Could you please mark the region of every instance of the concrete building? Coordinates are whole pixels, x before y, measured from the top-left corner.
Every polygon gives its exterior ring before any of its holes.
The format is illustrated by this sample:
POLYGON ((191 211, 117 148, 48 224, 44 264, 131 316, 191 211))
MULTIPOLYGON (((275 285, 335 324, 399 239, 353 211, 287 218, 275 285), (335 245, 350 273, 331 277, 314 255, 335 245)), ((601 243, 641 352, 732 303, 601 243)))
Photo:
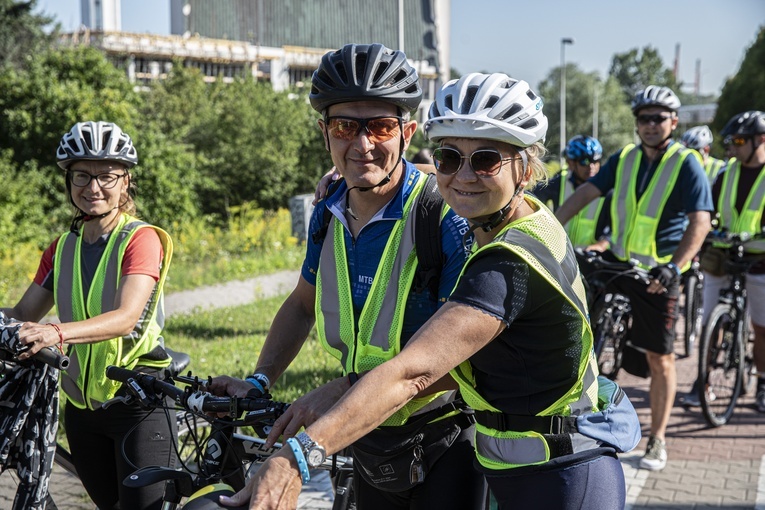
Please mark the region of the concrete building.
POLYGON ((421 121, 441 83, 449 78, 450 0, 384 0, 373 5, 363 0, 170 0, 171 36, 121 32, 120 0, 81 0, 84 27, 81 31, 63 35, 62 40, 69 44, 86 44, 99 48, 139 86, 153 80, 163 79, 176 62, 200 69, 207 80, 229 81, 239 77, 270 81, 275 90, 306 87, 323 54, 351 42, 367 43, 380 42, 389 47, 403 49, 419 73, 425 94, 419 117, 421 121))

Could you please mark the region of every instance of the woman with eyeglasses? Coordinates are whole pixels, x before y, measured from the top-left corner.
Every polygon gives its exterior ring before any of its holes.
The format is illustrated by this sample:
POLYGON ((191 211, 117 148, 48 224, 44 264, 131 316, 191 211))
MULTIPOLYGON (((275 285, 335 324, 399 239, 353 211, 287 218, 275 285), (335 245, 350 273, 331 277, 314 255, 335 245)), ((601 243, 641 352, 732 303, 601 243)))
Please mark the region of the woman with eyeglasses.
POLYGON ((115 405, 105 409, 101 404, 116 396, 123 395, 120 385, 106 378, 105 369, 109 364, 158 374, 172 361, 164 348, 161 334, 163 326, 162 291, 172 255, 172 240, 162 229, 138 220, 135 216, 130 169, 138 163, 138 155, 130 137, 115 124, 107 122, 80 122, 61 138, 56 155, 58 164, 65 172, 67 196, 75 211, 70 230, 61 235, 45 251, 33 282, 15 307, 2 310, 6 315, 24 323, 19 334, 20 340, 30 348, 21 358, 27 358, 44 347, 55 346, 70 355, 70 366, 61 375, 61 385, 67 400, 64 413, 65 428, 74 463, 83 485, 98 508, 160 509, 163 488, 160 483, 141 489, 126 488, 121 482, 138 466, 174 464, 175 420, 167 420, 163 412, 146 411, 135 405, 115 405), (55 304, 61 323, 39 323, 55 304))
MULTIPOLYGON (((597 414, 599 397, 609 386, 598 380, 583 286, 572 247, 552 212, 523 190, 545 177, 543 140, 549 124, 542 110, 542 100, 523 82, 501 74, 475 74, 445 84, 432 104, 425 131, 430 140, 440 143, 434 154, 439 190, 456 213, 468 219, 476 242, 451 297, 394 358, 364 375, 330 411, 304 430, 310 446, 306 451, 286 448, 270 459, 243 492, 221 501, 230 506, 250 501, 250 509, 295 509, 304 455, 335 452, 370 430, 428 386, 450 373, 459 383, 463 398, 475 411, 475 468, 484 475, 501 508, 618 509, 625 505, 625 480, 613 446, 574 422, 597 414)), ((630 430, 629 450, 640 439, 636 413, 625 397, 624 430, 630 430)))

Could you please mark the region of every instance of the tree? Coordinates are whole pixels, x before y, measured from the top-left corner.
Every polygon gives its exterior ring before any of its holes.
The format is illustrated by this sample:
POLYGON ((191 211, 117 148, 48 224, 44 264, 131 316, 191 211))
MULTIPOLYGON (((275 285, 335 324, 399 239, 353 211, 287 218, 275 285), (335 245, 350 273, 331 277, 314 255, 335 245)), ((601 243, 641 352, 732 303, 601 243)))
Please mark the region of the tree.
MULTIPOLYGON (((598 112, 598 137, 604 147, 606 153, 616 150, 631 140, 632 116, 628 106, 625 102, 618 83, 612 79, 607 80, 606 84, 601 83, 596 72, 584 73, 573 63, 567 63, 566 68, 566 127, 567 139, 579 134, 592 136, 593 132, 592 126, 595 94, 597 90, 598 112)), ((544 110, 549 122, 546 142, 553 160, 558 158, 567 140, 560 144, 560 67, 555 67, 540 84, 539 91, 545 102, 544 110)))
POLYGON ((730 119, 736 114, 751 110, 765 111, 765 59, 765 26, 762 26, 755 41, 747 50, 738 72, 727 80, 723 88, 718 102, 718 106, 712 126, 714 132, 719 132, 730 119))
POLYGON ((7 65, 17 67, 23 66, 26 58, 37 53, 50 46, 57 35, 59 25, 57 24, 51 34, 46 33, 45 28, 53 23, 54 18, 34 13, 37 1, 33 0, 25 2, 20 2, 13 0, 0 0, 0 68, 7 65))
POLYGON ((634 48, 625 53, 615 54, 608 73, 618 81, 627 99, 630 100, 639 91, 650 85, 668 86, 677 92, 680 88, 674 77, 671 69, 665 67, 662 59, 657 50, 649 45, 641 50, 634 48))

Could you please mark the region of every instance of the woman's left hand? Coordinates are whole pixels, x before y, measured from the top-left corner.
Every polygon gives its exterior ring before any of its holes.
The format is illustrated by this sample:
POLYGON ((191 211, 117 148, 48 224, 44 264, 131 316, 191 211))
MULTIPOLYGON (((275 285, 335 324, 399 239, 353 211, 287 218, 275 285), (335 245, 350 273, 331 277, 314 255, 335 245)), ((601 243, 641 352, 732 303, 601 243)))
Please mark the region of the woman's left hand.
POLYGON ((50 346, 58 345, 60 342, 58 331, 51 325, 45 325, 33 322, 25 322, 19 330, 19 339, 21 344, 29 346, 29 350, 19 356, 20 361, 27 359, 44 348, 50 346))
POLYGON ((293 510, 297 508, 299 494, 302 488, 302 484, 299 472, 293 453, 287 447, 270 457, 241 491, 230 497, 221 496, 220 501, 223 506, 237 506, 246 505, 249 500, 249 510, 293 510))

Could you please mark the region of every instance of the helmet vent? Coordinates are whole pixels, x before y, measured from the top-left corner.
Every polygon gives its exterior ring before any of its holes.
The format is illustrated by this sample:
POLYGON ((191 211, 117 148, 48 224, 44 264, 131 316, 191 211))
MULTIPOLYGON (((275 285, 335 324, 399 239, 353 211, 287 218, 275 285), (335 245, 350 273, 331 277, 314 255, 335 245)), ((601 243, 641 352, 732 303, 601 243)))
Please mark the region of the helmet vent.
POLYGON ((532 101, 536 99, 537 97, 537 96, 533 91, 529 90, 526 93, 526 94, 532 101))
POLYGON ((348 78, 345 67, 341 62, 337 62, 335 66, 336 71, 343 81, 343 82, 347 84, 348 78))
POLYGON ((497 96, 491 96, 487 102, 486 104, 486 108, 489 109, 493 107, 497 102, 499 99, 499 97, 497 96))
MULTIPOLYGON (((446 110, 452 110, 453 112, 453 96, 450 94, 445 97, 444 102, 444 103, 446 110)), ((441 115, 443 114, 438 114, 441 115)))
POLYGON ((478 86, 471 86, 467 88, 465 100, 463 102, 461 112, 462 114, 470 113, 474 100, 479 88, 478 86))
POLYGON ((82 132, 83 139, 85 146, 86 149, 93 150, 94 146, 90 131, 84 130, 82 132))
POLYGON ((526 121, 518 126, 524 129, 532 129, 538 126, 538 121, 533 118, 526 121))
POLYGON ((111 135, 112 134, 110 130, 104 130, 102 134, 102 137, 100 146, 102 150, 107 147, 108 147, 108 143, 111 135))
POLYGON ((357 55, 355 66, 355 77, 357 82, 362 82, 365 75, 365 72, 367 60, 367 56, 364 52, 357 55))
POLYGON ((501 120, 505 120, 515 115, 522 110, 522 107, 518 103, 514 103, 510 108, 499 117, 501 120))
POLYGON ((125 140, 121 138, 118 141, 118 143, 115 149, 116 152, 120 153, 125 145, 125 140))
POLYGON ((373 78, 373 83, 376 83, 388 68, 388 63, 386 62, 380 62, 380 64, 378 65, 373 78))

